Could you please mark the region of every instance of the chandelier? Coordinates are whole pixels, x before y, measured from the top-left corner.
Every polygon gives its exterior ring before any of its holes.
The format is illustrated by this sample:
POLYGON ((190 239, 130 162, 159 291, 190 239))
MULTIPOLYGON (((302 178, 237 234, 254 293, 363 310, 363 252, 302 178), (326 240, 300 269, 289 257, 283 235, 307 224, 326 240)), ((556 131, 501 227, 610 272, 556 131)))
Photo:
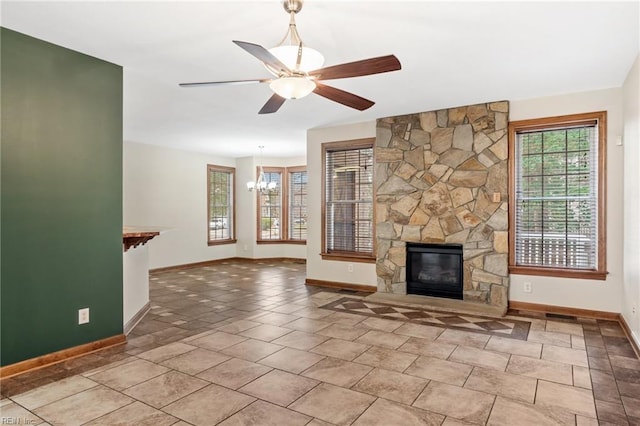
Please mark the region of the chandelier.
POLYGON ((248 189, 251 193, 254 189, 261 193, 268 192, 276 189, 278 183, 274 182, 267 182, 265 178, 262 161, 262 152, 265 146, 259 146, 260 152, 260 158, 259 173, 258 177, 256 181, 250 181, 246 183, 248 189))

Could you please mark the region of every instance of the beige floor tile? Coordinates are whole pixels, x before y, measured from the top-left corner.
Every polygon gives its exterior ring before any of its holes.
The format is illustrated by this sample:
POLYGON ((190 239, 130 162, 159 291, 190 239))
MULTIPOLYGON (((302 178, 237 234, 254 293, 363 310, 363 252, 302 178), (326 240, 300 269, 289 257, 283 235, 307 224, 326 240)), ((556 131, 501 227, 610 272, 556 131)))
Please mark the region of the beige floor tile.
POLYGON ((357 327, 359 327, 371 329, 388 332, 392 332, 398 328, 405 324, 404 322, 372 317, 373 318, 368 318, 358 324, 357 327))
POLYGON ((577 349, 586 350, 586 346, 585 341, 583 336, 571 335, 571 345, 572 349, 577 349))
POLYGON ((94 420, 86 424, 88 426, 128 426, 132 425, 141 426, 167 426, 174 425, 178 419, 165 413, 140 402, 135 402, 94 420))
POLYGON ((136 360, 104 371, 91 376, 91 380, 99 382, 109 387, 120 391, 169 371, 167 368, 144 360, 136 360))
POLYGON ((195 340, 189 341, 189 344, 213 351, 218 351, 226 348, 246 340, 246 337, 244 337, 228 333, 222 332, 216 332, 195 340))
POLYGON ((371 346, 367 345, 338 339, 331 339, 311 349, 311 352, 351 361, 364 352, 371 346))
POLYGON ((437 342, 454 344, 473 347, 483 349, 491 336, 475 333, 452 329, 446 329, 436 340, 437 342))
POLYGON ((232 389, 236 389, 265 374, 272 370, 270 367, 235 358, 229 360, 198 374, 197 377, 232 389))
POLYGON ((578 415, 576 415, 576 426, 600 426, 600 424, 597 419, 587 417, 578 415))
POLYGON ((589 367, 586 350, 573 349, 546 344, 543 346, 542 359, 552 361, 575 365, 583 367, 589 367))
POLYGON ((10 424, 8 419, 15 419, 15 422, 12 424, 17 424, 18 419, 22 420, 22 424, 30 425, 38 425, 43 423, 42 419, 18 404, 7 399, 7 402, 1 406, 0 415, 0 421, 7 419, 5 424, 10 424))
POLYGON ((255 321, 243 320, 238 320, 233 322, 217 328, 218 331, 220 331, 232 334, 236 334, 247 330, 254 327, 261 325, 261 323, 255 321))
POLYGON ((483 368, 474 368, 471 374, 464 385, 465 388, 481 391, 491 394, 501 395, 512 399, 521 400, 526 402, 533 403, 534 401, 537 383, 537 379, 520 375, 516 375, 483 368))
POLYGON ((527 341, 531 342, 554 345, 569 348, 571 347, 571 338, 569 334, 563 333, 554 332, 538 331, 530 331, 528 335, 527 341))
POLYGON ((282 349, 282 346, 254 339, 249 339, 229 347, 220 351, 223 354, 253 362, 257 361, 274 353, 282 349))
POLYGON ((35 414, 51 424, 78 425, 88 422, 110 412, 118 409, 133 402, 134 400, 120 393, 102 386, 98 386, 57 401, 34 410, 35 414))
POLYGON ((546 332, 555 332, 574 335, 580 336, 584 336, 583 328, 581 324, 569 323, 554 321, 547 320, 546 327, 546 332))
POLYGON ((301 426, 306 425, 312 419, 307 416, 267 402, 258 400, 238 412, 218 425, 223 426, 245 426, 249 425, 272 426, 301 426))
POLYGON ((424 389, 429 381, 424 379, 387 370, 379 369, 375 369, 355 385, 352 389, 404 404, 411 405, 416 398, 424 389))
POLYGON ((364 320, 366 317, 361 315, 353 314, 345 312, 336 312, 326 317, 322 318, 324 320, 335 324, 339 324, 352 327, 355 326, 364 320))
POLYGON ((253 320, 261 323, 279 326, 295 320, 300 318, 300 316, 282 313, 271 312, 254 319, 253 320))
POLYGON ((408 341, 398 348, 398 351, 408 352, 410 353, 438 358, 447 359, 457 346, 456 344, 445 343, 413 337, 411 337, 408 341))
POLYGON ((196 349, 170 359, 161 363, 162 365, 187 374, 194 375, 230 359, 231 357, 201 348, 196 349))
POLYGON ((390 426, 394 425, 411 426, 437 426, 442 423, 444 416, 434 413, 390 401, 383 399, 378 399, 352 424, 355 426, 390 426))
POLYGON ((443 333, 445 329, 437 327, 430 326, 411 323, 404 323, 403 325, 395 330, 394 333, 402 335, 424 339, 429 340, 434 340, 443 333))
POLYGON ((497 336, 492 336, 489 340, 485 348, 485 349, 500 352, 536 358, 540 359, 542 348, 542 344, 501 337, 497 336))
MULTIPOLYGON (((614 403, 597 400, 595 400, 597 416, 600 421, 612 423, 618 425, 624 425, 628 424, 627 415, 624 408, 622 403, 614 403)), ((640 404, 640 401, 637 402, 640 404)))
POLYGON ((635 397, 622 396, 622 401, 625 409, 628 415, 640 419, 640 395, 636 395, 635 397))
POLYGON ((275 312, 289 314, 293 313, 297 311, 305 308, 305 306, 291 303, 287 303, 287 304, 280 305, 275 308, 271 309, 272 312, 275 312))
POLYGON ((414 403, 413 406, 476 424, 484 424, 488 417, 494 402, 495 396, 480 392, 462 388, 457 386, 431 381, 423 392, 414 403))
POLYGON ((588 389, 592 389, 591 378, 589 369, 584 367, 576 366, 575 365, 572 367, 573 373, 573 385, 577 387, 588 389))
POLYGON ((299 331, 295 331, 284 336, 272 341, 272 343, 301 350, 308 350, 330 339, 328 337, 299 331))
POLYGON ((191 393, 208 385, 209 382, 175 371, 171 371, 167 373, 127 389, 124 393, 155 408, 161 408, 191 393))
POLYGON ((261 360, 260 363, 275 368, 297 374, 312 366, 325 358, 325 356, 299 350, 290 348, 285 348, 261 360))
POLYGON ((340 324, 333 324, 328 327, 316 332, 316 334, 333 338, 345 340, 353 340, 366 333, 368 329, 358 328, 351 326, 340 324))
POLYGON ((248 405, 255 401, 255 398, 212 384, 173 403, 163 409, 163 411, 197 426, 208 426, 219 422, 234 414, 248 405))
POLYGON ((541 379, 538 383, 538 387, 536 395, 536 405, 551 407, 558 407, 569 411, 576 414, 580 414, 589 417, 596 417, 595 405, 592 392, 588 390, 546 381, 541 379))
POLYGON ((418 358, 417 354, 406 353, 374 346, 369 349, 354 360, 355 362, 394 371, 402 372, 418 358))
POLYGON ((468 364, 492 369, 502 371, 504 371, 510 358, 510 355, 503 353, 484 350, 465 346, 458 346, 453 352, 449 358, 449 360, 468 364))
POLYGON ((294 410, 325 421, 338 425, 347 425, 353 422, 357 418, 375 401, 376 397, 324 383, 319 385, 288 407, 294 410))
POLYGON ((243 332, 239 333, 239 335, 255 339, 266 341, 271 341, 276 339, 291 332, 290 329, 272 325, 264 324, 257 327, 252 328, 243 332))
POLYGON ((512 355, 506 370, 508 373, 519 374, 540 379, 548 380, 569 385, 573 384, 572 369, 570 365, 550 361, 534 359, 532 358, 512 355))
POLYGON ((296 315, 305 318, 309 319, 318 320, 326 317, 333 314, 335 312, 328 310, 315 308, 313 307, 309 307, 304 309, 296 311, 296 315))
POLYGON ((161 363, 161 362, 176 356, 196 349, 196 346, 194 346, 179 342, 175 342, 147 351, 143 352, 135 356, 156 363, 161 363))
POLYGON ((471 372, 473 368, 472 366, 431 357, 420 356, 412 365, 405 370, 405 374, 412 375, 427 379, 455 385, 462 386, 471 372))
POLYGON ((453 417, 446 417, 443 423, 442 422, 442 426, 469 426, 474 424, 472 423, 466 422, 455 418, 453 417))
POLYGON ((371 330, 359 337, 355 341, 357 342, 386 348, 391 349, 396 349, 406 342, 410 337, 392 333, 375 330, 371 330))
POLYGON ((283 406, 287 406, 316 386, 319 382, 315 380, 278 370, 272 370, 272 371, 242 387, 239 391, 273 403, 283 406))
POLYGON ((640 359, 636 358, 632 358, 610 354, 609 357, 611 365, 615 367, 624 368, 632 370, 640 370, 640 359))
POLYGON ((27 409, 32 410, 91 388, 99 384, 82 376, 72 376, 53 383, 42 386, 28 392, 10 397, 16 402, 27 409))
MULTIPOLYGON (((323 329, 331 325, 332 323, 324 321, 318 319, 308 318, 301 318, 286 324, 284 326, 289 329, 313 333, 323 329)), ((302 311, 298 311, 297 314, 298 314, 302 311)))
POLYGON ((538 406, 498 396, 491 412, 487 425, 496 426, 515 426, 514 420, 517 419, 517 424, 526 425, 544 426, 575 425, 574 415, 566 411, 559 409, 538 406))
POLYGON ((349 388, 355 384, 372 370, 371 367, 339 359, 328 357, 309 368, 302 373, 303 376, 311 378, 339 386, 349 388))

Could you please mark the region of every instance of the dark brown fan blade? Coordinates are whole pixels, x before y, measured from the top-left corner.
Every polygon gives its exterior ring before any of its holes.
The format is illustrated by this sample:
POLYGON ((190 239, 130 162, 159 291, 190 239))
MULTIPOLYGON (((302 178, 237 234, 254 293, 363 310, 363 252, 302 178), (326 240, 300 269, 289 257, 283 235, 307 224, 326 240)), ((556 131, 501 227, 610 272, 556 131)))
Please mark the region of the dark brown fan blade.
POLYGON ((196 87, 204 86, 227 85, 237 85, 257 83, 261 83, 270 82, 270 79, 256 79, 254 80, 236 80, 228 81, 206 82, 182 83, 179 84, 180 87, 196 87))
POLYGON ((261 109, 257 114, 267 114, 274 113, 279 110, 279 108, 283 105, 286 100, 287 99, 283 98, 276 94, 273 94, 271 97, 261 109))
POLYGON ((346 78, 369 75, 399 70, 401 69, 401 65, 398 59, 392 54, 387 56, 378 57, 322 68, 309 72, 309 75, 317 77, 322 80, 346 78))
POLYGON ((367 109, 374 105, 374 102, 343 90, 316 82, 316 88, 313 92, 328 99, 352 108, 362 111, 367 109))
POLYGON ((233 40, 233 44, 234 43, 264 63, 272 68, 277 72, 287 74, 291 74, 291 70, 276 57, 272 54, 265 48, 259 45, 247 42, 233 40))

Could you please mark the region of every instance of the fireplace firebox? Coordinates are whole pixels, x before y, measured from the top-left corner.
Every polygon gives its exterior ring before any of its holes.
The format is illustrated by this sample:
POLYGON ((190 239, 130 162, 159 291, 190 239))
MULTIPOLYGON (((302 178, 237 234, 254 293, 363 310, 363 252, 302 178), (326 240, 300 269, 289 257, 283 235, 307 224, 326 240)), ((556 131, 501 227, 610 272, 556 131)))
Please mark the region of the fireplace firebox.
POLYGON ((463 250, 461 244, 442 244, 406 243, 406 270, 407 294, 413 294, 458 299, 463 299, 463 250))

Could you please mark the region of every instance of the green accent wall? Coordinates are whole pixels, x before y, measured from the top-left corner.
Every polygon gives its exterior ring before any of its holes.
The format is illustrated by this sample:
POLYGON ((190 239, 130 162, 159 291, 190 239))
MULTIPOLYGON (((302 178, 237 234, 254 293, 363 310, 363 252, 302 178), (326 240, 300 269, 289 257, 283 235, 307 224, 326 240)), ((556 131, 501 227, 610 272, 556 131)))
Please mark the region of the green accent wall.
POLYGON ((123 330, 122 211, 122 67, 6 29, 0 30, 1 64, 1 198, 0 365, 8 365, 45 354, 120 334, 123 330), (78 309, 90 307, 90 323, 78 326, 78 309))

